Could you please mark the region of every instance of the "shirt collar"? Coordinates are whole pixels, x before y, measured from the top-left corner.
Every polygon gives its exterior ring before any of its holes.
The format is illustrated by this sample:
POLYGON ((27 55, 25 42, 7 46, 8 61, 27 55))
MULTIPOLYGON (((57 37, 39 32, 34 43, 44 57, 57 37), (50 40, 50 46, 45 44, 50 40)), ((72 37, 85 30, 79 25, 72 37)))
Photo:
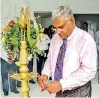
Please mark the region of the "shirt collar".
POLYGON ((67 39, 68 42, 74 35, 77 27, 75 25, 75 27, 72 33, 67 39))

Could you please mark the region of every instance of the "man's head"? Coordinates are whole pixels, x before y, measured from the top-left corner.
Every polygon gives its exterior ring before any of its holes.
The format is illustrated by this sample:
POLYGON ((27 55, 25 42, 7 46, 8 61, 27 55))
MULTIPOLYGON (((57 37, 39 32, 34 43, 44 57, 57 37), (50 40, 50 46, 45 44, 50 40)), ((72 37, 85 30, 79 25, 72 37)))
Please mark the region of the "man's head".
POLYGON ((86 22, 84 22, 82 26, 82 29, 86 31, 88 31, 88 23, 86 22))
POLYGON ((54 11, 52 13, 52 18, 54 29, 59 36, 63 39, 64 39, 71 35, 72 32, 75 26, 75 20, 73 16, 73 14, 70 8, 65 6, 61 6, 59 7, 54 11))

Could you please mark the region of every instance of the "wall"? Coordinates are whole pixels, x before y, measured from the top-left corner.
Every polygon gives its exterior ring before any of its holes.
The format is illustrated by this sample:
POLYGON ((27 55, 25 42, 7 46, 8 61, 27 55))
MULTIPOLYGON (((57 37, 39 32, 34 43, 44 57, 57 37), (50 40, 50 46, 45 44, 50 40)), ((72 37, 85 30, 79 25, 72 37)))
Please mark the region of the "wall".
POLYGON ((77 14, 87 14, 85 13, 89 14, 89 13, 93 14, 97 14, 98 13, 99 15, 99 0, 1 0, 1 4, 0 11, 1 9, 0 13, 1 11, 0 20, 0 30, 2 29, 4 25, 8 23, 8 21, 12 20, 10 19, 14 19, 18 16, 19 16, 20 9, 23 5, 24 8, 28 6, 30 7, 31 16, 33 17, 33 12, 36 12, 34 11, 39 12, 37 11, 42 12, 47 12, 51 11, 57 7, 57 6, 62 5, 66 5, 70 6, 74 13, 77 14))
POLYGON ((71 8, 75 14, 99 14, 99 0, 60 0, 60 5, 68 5, 70 8, 71 6, 71 8))

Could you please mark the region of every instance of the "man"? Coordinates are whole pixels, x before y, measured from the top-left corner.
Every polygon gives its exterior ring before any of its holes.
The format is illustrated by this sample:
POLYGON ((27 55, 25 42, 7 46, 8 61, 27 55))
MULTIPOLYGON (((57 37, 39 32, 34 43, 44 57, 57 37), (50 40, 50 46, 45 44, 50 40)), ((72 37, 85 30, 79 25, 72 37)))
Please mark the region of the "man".
POLYGON ((88 29, 88 23, 86 22, 84 22, 82 26, 82 28, 85 32, 86 30, 95 40, 94 32, 88 29))
POLYGON ((96 64, 97 54, 95 41, 93 39, 88 33, 80 29, 75 26, 75 20, 73 16, 73 14, 70 8, 69 7, 61 6, 54 11, 53 11, 52 15, 53 25, 56 32, 51 41, 50 48, 48 55, 48 57, 45 63, 44 69, 42 71, 42 75, 38 77, 38 83, 43 90, 47 90, 50 94, 56 93, 56 97, 90 97, 91 95, 91 84, 90 80, 95 77, 96 71, 96 64), (49 83, 47 83, 47 78, 49 77, 52 76, 52 79, 53 81, 49 83), (65 51, 65 55, 64 53, 65 51))
POLYGON ((95 33, 95 37, 97 49, 97 54, 98 56, 97 63, 98 75, 98 84, 99 82, 99 30, 95 33))
POLYGON ((5 96, 8 96, 9 92, 9 85, 10 87, 10 91, 17 94, 18 93, 20 92, 18 90, 17 92, 16 84, 16 80, 14 79, 9 78, 9 82, 8 79, 8 73, 11 74, 15 73, 16 71, 16 66, 13 60, 8 59, 9 57, 6 53, 2 48, 0 44, 0 54, 1 66, 1 70, 2 84, 2 88, 5 96), (10 86, 9 84, 10 81, 10 86))

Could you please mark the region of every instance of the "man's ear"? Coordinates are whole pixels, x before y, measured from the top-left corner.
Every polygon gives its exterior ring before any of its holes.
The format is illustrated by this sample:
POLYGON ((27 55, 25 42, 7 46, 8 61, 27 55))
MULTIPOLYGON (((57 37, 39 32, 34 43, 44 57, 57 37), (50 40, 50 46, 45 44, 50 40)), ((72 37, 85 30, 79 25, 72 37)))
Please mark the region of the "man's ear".
POLYGON ((71 24, 75 25, 75 18, 73 16, 70 20, 71 24))

